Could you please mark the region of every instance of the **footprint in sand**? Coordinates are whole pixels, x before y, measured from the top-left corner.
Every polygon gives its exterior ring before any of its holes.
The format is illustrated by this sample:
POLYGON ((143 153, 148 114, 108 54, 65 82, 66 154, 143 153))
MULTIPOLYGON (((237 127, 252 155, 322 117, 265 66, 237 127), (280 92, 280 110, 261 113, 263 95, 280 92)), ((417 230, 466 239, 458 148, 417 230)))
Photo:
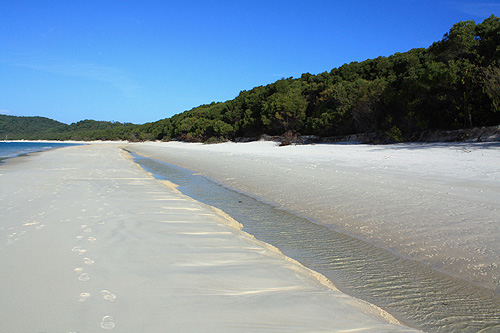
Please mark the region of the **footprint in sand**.
POLYGON ((85 233, 90 233, 92 231, 91 228, 88 228, 88 225, 84 224, 82 224, 81 227, 85 233))
POLYGON ((83 302, 82 303, 84 302, 91 296, 90 293, 89 293, 83 292, 85 293, 81 293, 79 296, 79 302, 83 302))
POLYGON ((76 246, 74 247, 73 247, 71 251, 77 253, 81 255, 82 254, 88 251, 86 249, 82 249, 80 246, 76 246))
POLYGON ((101 294, 103 297, 103 299, 110 301, 115 301, 116 299, 116 295, 107 290, 103 290, 102 289, 101 294))
POLYGON ((88 241, 92 243, 94 243, 96 240, 96 238, 94 237, 88 237, 88 241))
POLYGON ((89 258, 83 258, 83 262, 87 265, 92 265, 94 264, 94 260, 93 260, 89 258))
POLYGON ((102 319, 101 325, 100 323, 101 328, 109 330, 114 328, 115 326, 114 321, 113 323, 113 318, 110 316, 104 316, 102 319))
POLYGON ((23 224, 23 226, 31 226, 36 225, 39 223, 34 221, 32 222, 28 222, 23 224))
POLYGON ((90 280, 89 274, 87 273, 82 273, 78 278, 78 280, 82 281, 86 281, 90 280))

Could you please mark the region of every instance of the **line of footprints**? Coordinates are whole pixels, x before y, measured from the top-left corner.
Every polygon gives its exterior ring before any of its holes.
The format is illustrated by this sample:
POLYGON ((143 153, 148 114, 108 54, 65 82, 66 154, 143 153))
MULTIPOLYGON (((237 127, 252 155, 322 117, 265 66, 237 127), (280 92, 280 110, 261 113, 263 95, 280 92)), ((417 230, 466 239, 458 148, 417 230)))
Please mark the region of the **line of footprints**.
MULTIPOLYGON (((102 318, 102 321, 100 327, 107 330, 112 330, 115 326, 112 316, 107 315, 102 318)), ((85 272, 83 267, 78 267, 73 270, 78 274, 78 280, 84 282, 90 280, 89 274, 85 272)), ((107 290, 102 290, 100 293, 102 298, 107 301, 111 301, 112 302, 116 300, 116 295, 107 290)), ((88 251, 80 246, 76 246, 71 249, 71 251, 83 256, 86 252, 88 251)), ((91 294, 87 292, 82 292, 79 296, 78 301, 82 303, 87 301, 91 294)), ((94 264, 94 260, 87 257, 82 258, 82 260, 84 265, 90 266, 94 264)), ((92 231, 92 229, 86 225, 82 224, 81 228, 84 234, 89 235, 92 231)), ((88 236, 87 239, 90 243, 94 243, 96 241, 96 237, 88 236)), ((85 238, 85 236, 80 235, 76 237, 79 241, 85 238)), ((100 222, 99 224, 104 224, 104 222, 100 222)))

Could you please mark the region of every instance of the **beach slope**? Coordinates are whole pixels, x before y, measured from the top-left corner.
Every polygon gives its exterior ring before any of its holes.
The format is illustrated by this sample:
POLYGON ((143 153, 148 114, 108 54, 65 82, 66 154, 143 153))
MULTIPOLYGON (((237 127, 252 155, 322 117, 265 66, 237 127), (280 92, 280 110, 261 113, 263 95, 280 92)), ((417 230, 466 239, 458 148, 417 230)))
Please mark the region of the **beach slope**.
POLYGON ((241 231, 238 223, 215 209, 180 194, 173 184, 158 181, 135 164, 119 144, 94 144, 58 149, 26 157, 20 157, 0 166, 0 305, 0 332, 95 332, 101 330, 114 330, 120 332, 239 331, 414 331, 396 323, 390 316, 380 309, 339 292, 324 278, 283 255, 277 250, 241 231))
POLYGON ((204 175, 226 186, 345 234, 354 236, 407 258, 423 263, 448 274, 500 293, 500 224, 500 142, 472 143, 452 143, 373 145, 351 144, 323 144, 279 147, 275 142, 230 143, 210 145, 176 142, 156 142, 132 144, 127 148, 139 154, 168 162, 204 175))

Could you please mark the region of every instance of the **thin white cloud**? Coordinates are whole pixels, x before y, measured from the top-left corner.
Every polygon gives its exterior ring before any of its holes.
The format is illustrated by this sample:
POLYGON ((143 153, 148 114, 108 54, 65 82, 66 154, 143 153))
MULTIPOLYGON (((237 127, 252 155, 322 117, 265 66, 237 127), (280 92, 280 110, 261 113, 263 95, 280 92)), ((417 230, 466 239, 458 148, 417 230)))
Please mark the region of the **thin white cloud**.
MULTIPOLYGON (((470 15, 475 17, 488 18, 491 14, 498 15, 500 12, 500 2, 468 2, 466 3, 455 3, 459 11, 470 15)), ((479 23, 481 22, 476 22, 479 23)))
POLYGON ((86 79, 91 80, 108 83, 116 89, 120 90, 126 97, 133 97, 140 87, 125 71, 119 68, 112 67, 89 63, 70 61, 64 59, 48 58, 28 56, 19 58, 12 65, 23 67, 55 74, 86 79))

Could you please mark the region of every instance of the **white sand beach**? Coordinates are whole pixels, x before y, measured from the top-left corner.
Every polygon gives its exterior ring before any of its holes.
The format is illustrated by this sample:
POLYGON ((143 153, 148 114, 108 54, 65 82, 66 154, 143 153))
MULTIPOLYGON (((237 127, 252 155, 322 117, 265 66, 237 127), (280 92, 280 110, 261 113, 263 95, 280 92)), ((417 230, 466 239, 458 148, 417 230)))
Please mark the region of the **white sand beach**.
POLYGON ((135 152, 193 170, 222 184, 276 206, 330 227, 334 230, 365 240, 405 257, 421 262, 448 274, 499 292, 500 276, 500 143, 453 143, 374 145, 323 144, 279 147, 272 142, 230 143, 209 145, 174 142, 152 142, 127 145, 135 152))
MULTIPOLYGON (((110 330, 118 332, 203 332, 286 331, 364 331, 381 332, 414 330, 400 325, 381 309, 342 293, 322 277, 240 230, 238 223, 219 211, 180 194, 172 184, 156 180, 134 163, 120 147, 124 143, 107 143, 63 148, 13 159, 0 167, 0 332, 94 332, 110 330)), ((291 188, 303 200, 309 183, 314 175, 324 164, 347 173, 363 169, 363 165, 334 165, 330 160, 322 161, 324 153, 315 156, 314 147, 291 147, 281 150, 265 144, 202 146, 198 145, 146 143, 132 146, 135 150, 157 156, 206 173, 211 177, 259 196, 285 201, 294 198, 291 188), (276 182, 260 187, 268 174, 276 175, 276 182), (296 153, 309 159, 294 157, 296 153), (257 175, 249 171, 260 170, 257 175)), ((498 193, 498 185, 480 180, 482 185, 466 189, 498 193)), ((318 197, 332 189, 326 187, 313 192, 318 197)), ((476 205, 488 205, 489 201, 479 201, 476 205)), ((318 208, 312 204, 308 209, 312 212, 318 208)), ((321 179, 332 177, 318 173, 321 179)), ((353 159, 345 159, 353 164, 359 164, 353 159)), ((366 196, 376 195, 366 189, 366 196)), ((473 155, 457 152, 466 158, 473 155)), ((494 180, 499 174, 489 174, 494 180)))

